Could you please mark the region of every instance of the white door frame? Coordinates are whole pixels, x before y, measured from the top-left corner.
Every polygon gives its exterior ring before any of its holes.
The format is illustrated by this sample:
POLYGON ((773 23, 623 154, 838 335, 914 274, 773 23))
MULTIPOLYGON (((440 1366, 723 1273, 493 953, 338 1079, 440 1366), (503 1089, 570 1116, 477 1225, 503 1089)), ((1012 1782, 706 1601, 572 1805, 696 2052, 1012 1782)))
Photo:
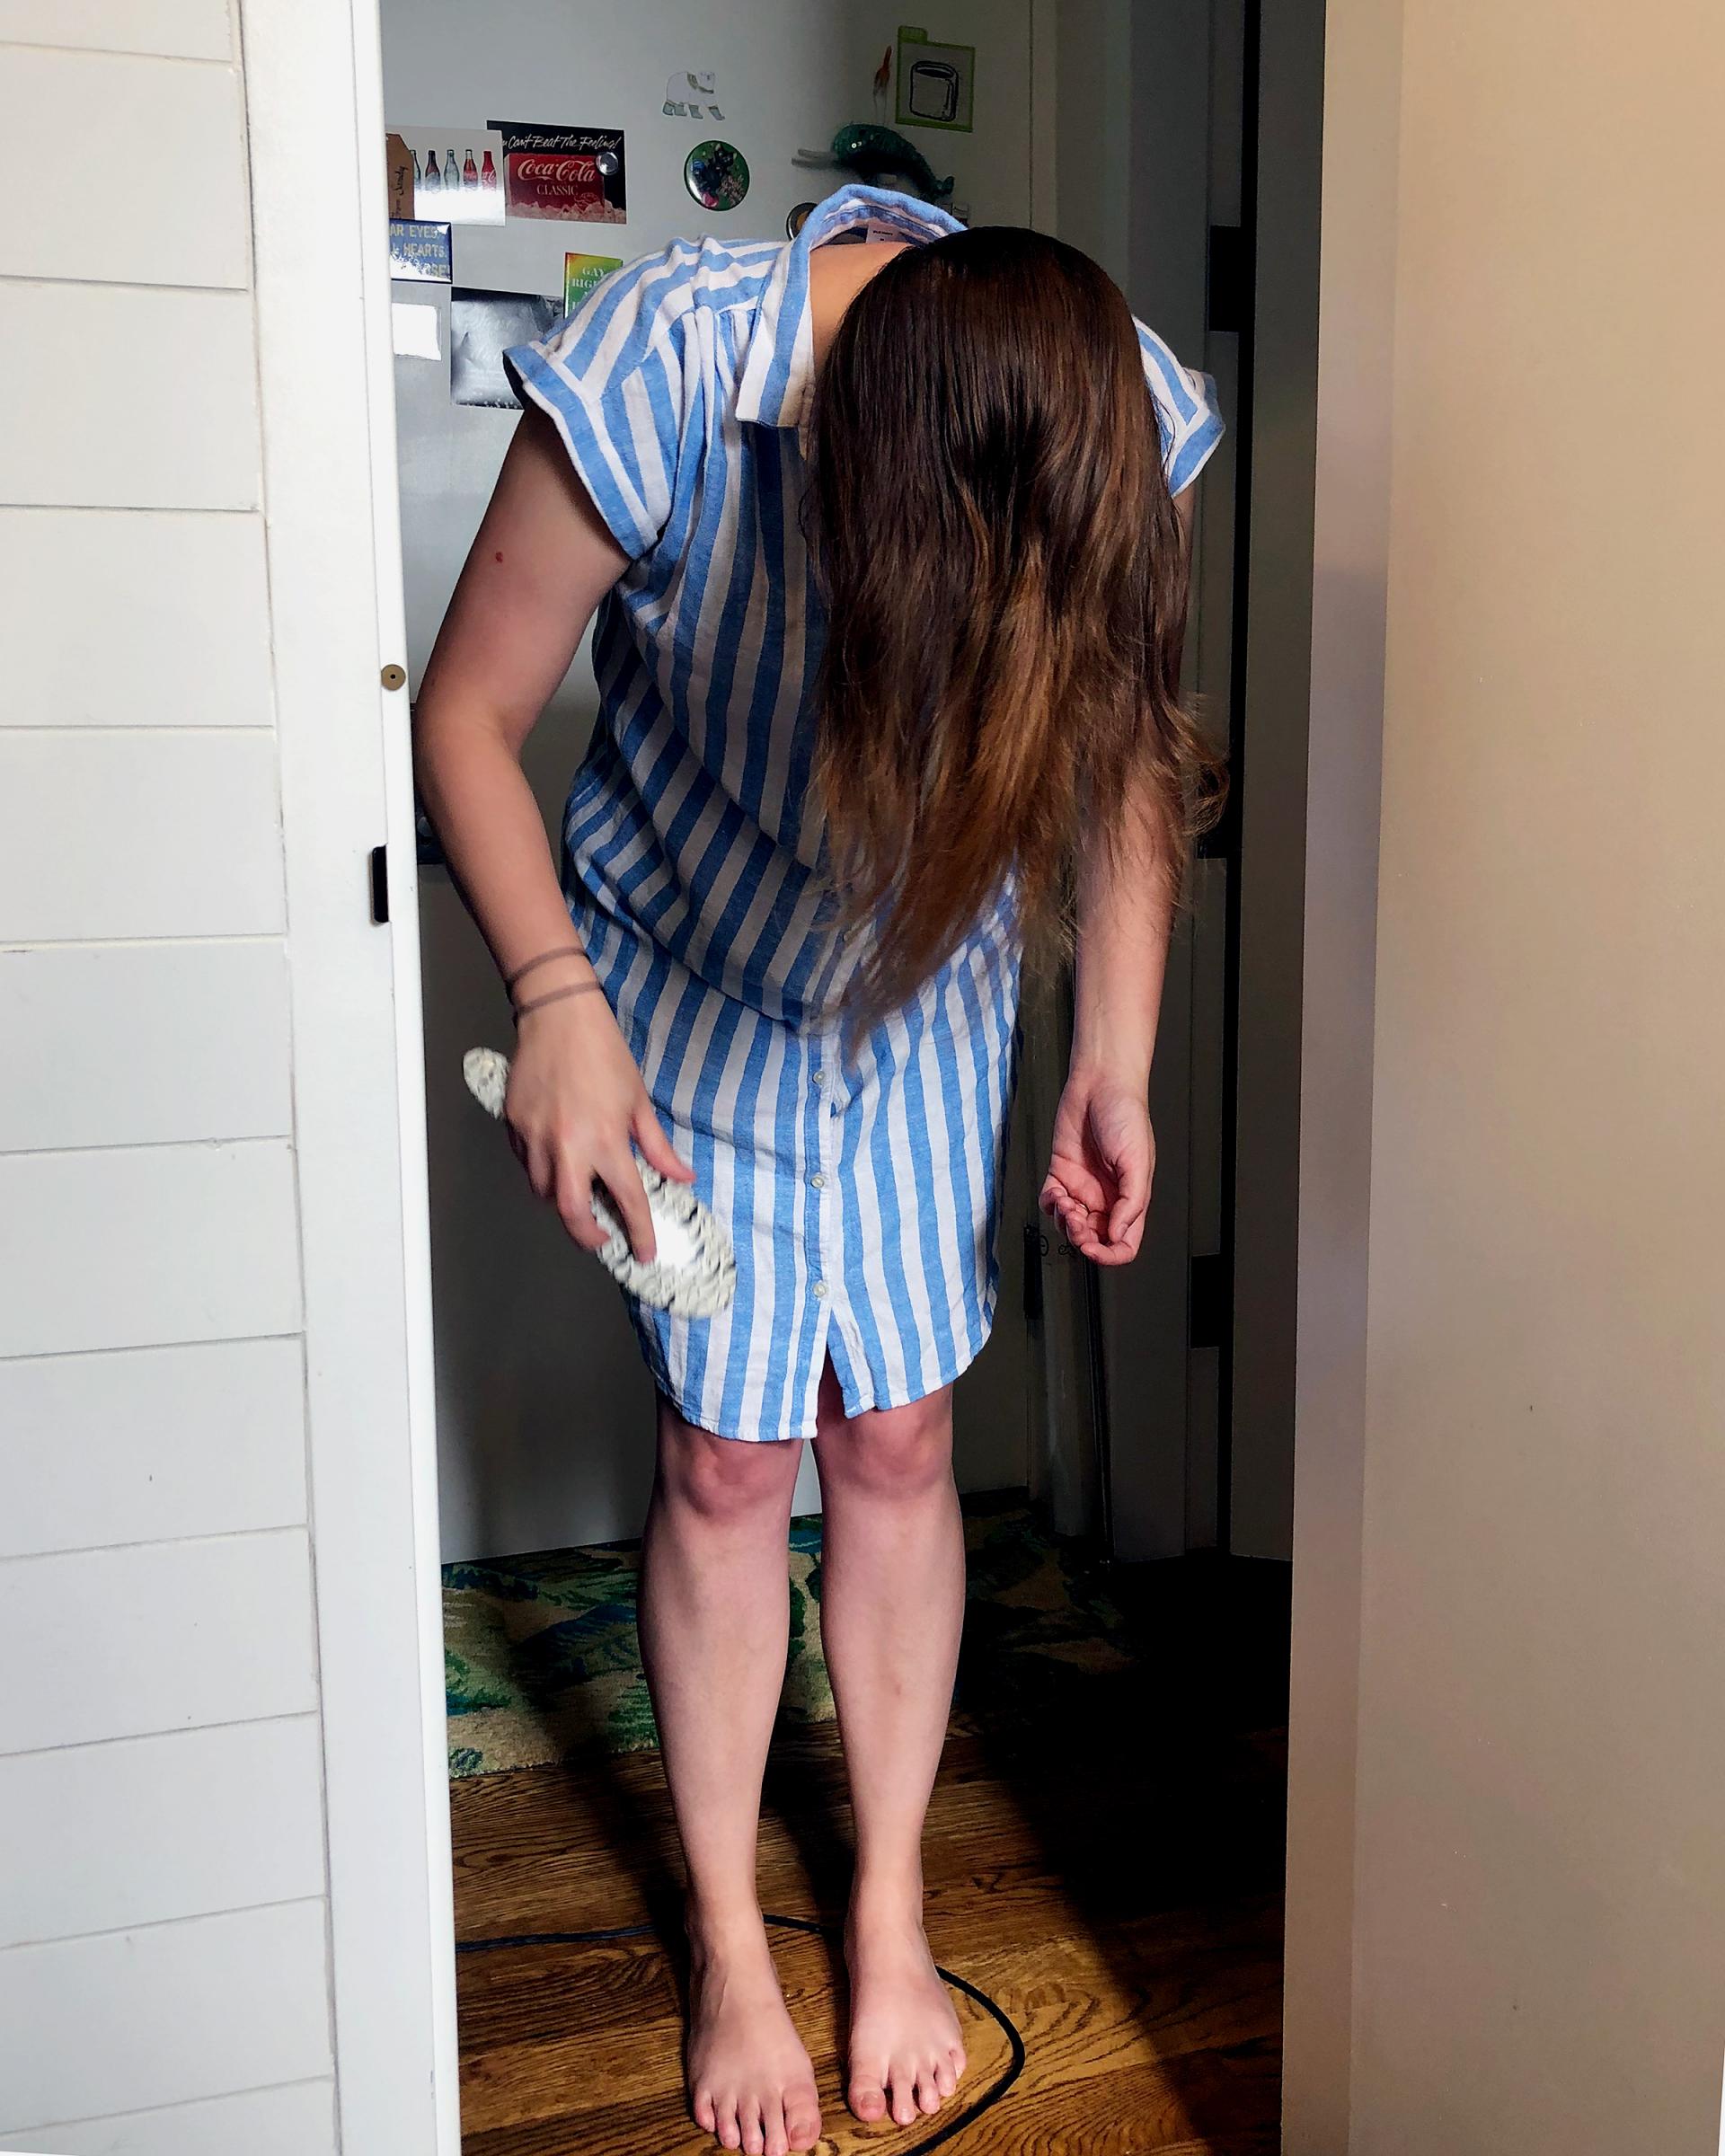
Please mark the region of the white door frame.
POLYGON ((1294 1550, 1285 1984, 1283 2147, 1287 2156, 1339 2156, 1349 2147, 1354 2007, 1354 1866, 1362 1595, 1366 1358, 1380 779, 1384 705, 1402 10, 1397 0, 1300 0, 1296 9, 1265 9, 1265 71, 1277 64, 1270 36, 1293 16, 1323 19, 1314 553, 1305 860, 1294 1479, 1294 1550))
POLYGON ((308 1432, 329 1864, 331 1978, 341 2146, 352 2156, 459 2156, 452 1884, 445 1726, 412 800, 406 694, 383 685, 381 668, 403 657, 377 0, 241 0, 252 194, 266 512, 281 763, 307 1365, 308 1432), (390 925, 371 919, 370 854, 386 843, 390 925))

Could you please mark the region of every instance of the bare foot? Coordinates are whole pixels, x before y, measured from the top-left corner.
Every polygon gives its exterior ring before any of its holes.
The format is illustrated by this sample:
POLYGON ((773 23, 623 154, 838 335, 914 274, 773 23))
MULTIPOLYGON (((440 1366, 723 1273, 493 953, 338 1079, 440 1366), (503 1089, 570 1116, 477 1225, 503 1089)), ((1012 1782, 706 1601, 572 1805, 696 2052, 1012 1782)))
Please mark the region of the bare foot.
POLYGON ((707 1930, 690 1917, 691 2007, 686 2052, 688 2092, 694 2119, 729 2150, 742 2150, 748 2156, 783 2156, 814 2149, 821 2126, 812 2063, 790 2019, 761 1922, 707 1930))
POLYGON ((935 1970, 920 1921, 919 1907, 899 1896, 875 1904, 859 1892, 853 1899, 845 1942, 852 1987, 847 2101, 856 2117, 871 2124, 889 2115, 900 2125, 937 2111, 958 2086, 967 2063, 957 2015, 950 1995, 935 1970))

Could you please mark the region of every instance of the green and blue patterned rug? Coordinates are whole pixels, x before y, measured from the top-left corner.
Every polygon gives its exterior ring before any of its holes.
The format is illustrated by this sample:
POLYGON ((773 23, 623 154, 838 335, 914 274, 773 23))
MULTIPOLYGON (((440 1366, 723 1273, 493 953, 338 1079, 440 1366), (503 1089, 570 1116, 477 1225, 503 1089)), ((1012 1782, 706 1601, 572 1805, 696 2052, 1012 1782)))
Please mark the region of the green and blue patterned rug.
MULTIPOLYGON (((640 1657, 635 1621, 639 1544, 634 1542, 447 1566, 443 1578, 450 1772, 458 1778, 654 1747, 657 1736, 640 1657)), ((1038 1528, 1021 1494, 1005 1493, 965 1499, 969 1595, 958 1710, 991 1710, 1076 1673, 1115 1674, 1130 1665, 1119 1642, 1121 1623, 1094 1552, 1038 1528)), ((830 1720, 835 1709, 819 1645, 820 1520, 813 1515, 792 1522, 789 1553, 792 1639, 781 1717, 791 1727, 830 1720)))

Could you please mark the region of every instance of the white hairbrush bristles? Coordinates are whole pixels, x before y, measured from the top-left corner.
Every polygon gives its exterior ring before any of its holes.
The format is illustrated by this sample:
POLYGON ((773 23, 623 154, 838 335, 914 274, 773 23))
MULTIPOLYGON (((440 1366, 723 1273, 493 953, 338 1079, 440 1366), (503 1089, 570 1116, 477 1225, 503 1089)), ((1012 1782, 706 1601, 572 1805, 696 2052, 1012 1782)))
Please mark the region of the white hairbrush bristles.
MULTIPOLYGON (((595 1187, 591 1210, 609 1239, 596 1254, 600 1263, 626 1290, 644 1303, 676 1316, 706 1319, 727 1308, 735 1294, 735 1256, 725 1228, 686 1186, 673 1182, 638 1157, 636 1162, 652 1217, 657 1253, 653 1261, 643 1263, 633 1255, 624 1229, 599 1186, 595 1187)), ((495 1118, 502 1116, 509 1071, 509 1059, 495 1050, 476 1047, 466 1052, 462 1067, 471 1094, 495 1118)))

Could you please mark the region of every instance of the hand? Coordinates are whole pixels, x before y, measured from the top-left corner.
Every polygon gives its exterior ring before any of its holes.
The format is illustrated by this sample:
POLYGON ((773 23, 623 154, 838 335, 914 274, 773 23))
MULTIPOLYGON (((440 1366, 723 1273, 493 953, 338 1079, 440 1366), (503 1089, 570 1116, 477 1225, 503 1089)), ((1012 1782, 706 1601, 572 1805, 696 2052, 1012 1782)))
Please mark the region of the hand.
POLYGON ((651 1261, 656 1247, 647 1198, 632 1147, 671 1180, 693 1183, 694 1171, 677 1155, 661 1125, 637 1067, 604 995, 596 992, 558 1001, 521 1019, 503 1110, 510 1141, 537 1197, 555 1205, 569 1233, 584 1250, 597 1250, 608 1239, 590 1206, 594 1180, 602 1180, 624 1226, 636 1259, 651 1261))
POLYGON ((1153 1178, 1154 1146, 1145 1088, 1103 1071, 1073 1069, 1065 1086, 1055 1118, 1049 1170, 1039 1196, 1040 1207, 1059 1224, 1073 1247, 1097 1264, 1127 1264, 1139 1250, 1153 1178))

